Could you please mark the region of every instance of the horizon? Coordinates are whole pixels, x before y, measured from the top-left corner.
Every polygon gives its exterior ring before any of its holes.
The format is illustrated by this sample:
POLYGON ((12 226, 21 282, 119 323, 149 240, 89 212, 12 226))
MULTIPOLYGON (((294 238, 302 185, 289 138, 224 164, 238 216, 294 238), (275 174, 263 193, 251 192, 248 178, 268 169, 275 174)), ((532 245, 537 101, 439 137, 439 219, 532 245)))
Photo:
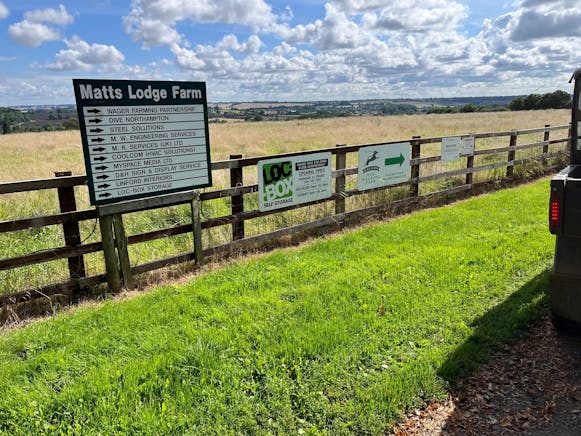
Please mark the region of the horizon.
POLYGON ((196 81, 207 82, 208 101, 219 103, 275 101, 280 102, 303 102, 516 96, 570 89, 568 82, 572 73, 581 63, 578 48, 581 44, 581 4, 575 0, 435 0, 429 2, 380 0, 365 2, 361 0, 217 0, 210 2, 203 0, 93 0, 88 2, 37 0, 0 0, 0 106, 26 106, 74 103, 72 78, 196 81))
MULTIPOLYGON (((439 100, 459 100, 482 99, 506 99, 510 98, 527 97, 526 93, 519 95, 497 95, 485 96, 481 95, 454 97, 429 97, 423 98, 419 97, 413 98, 369 98, 361 99, 339 100, 263 100, 241 101, 208 101, 207 105, 234 104, 232 105, 245 104, 308 104, 325 103, 348 102, 362 102, 385 101, 391 101, 395 102, 404 101, 418 101, 439 100)), ((77 106, 74 101, 70 103, 40 103, 24 105, 0 106, 0 107, 13 108, 41 106, 49 107, 66 106, 77 106)), ((549 92, 560 91, 565 91, 557 89, 549 92)))

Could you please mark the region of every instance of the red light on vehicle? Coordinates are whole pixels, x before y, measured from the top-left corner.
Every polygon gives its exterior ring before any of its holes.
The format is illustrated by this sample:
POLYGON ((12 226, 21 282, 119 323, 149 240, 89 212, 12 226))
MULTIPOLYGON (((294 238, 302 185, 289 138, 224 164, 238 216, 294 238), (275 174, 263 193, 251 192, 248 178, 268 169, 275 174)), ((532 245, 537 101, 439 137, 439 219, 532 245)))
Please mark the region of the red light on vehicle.
POLYGON ((549 212, 549 229, 552 234, 556 234, 560 233, 562 221, 562 201, 561 197, 557 191, 552 191, 551 194, 549 212))

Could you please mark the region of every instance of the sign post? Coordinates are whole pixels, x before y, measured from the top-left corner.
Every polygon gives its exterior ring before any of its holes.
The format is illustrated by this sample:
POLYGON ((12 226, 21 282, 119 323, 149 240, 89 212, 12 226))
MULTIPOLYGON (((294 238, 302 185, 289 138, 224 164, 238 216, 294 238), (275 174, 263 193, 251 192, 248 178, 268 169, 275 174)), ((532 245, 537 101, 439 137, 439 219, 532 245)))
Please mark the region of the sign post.
POLYGON ((178 82, 99 80, 73 79, 84 154, 91 204, 99 205, 211 186, 210 153, 205 82, 178 82))
POLYGON ((73 79, 91 204, 96 205, 99 213, 108 283, 112 291, 119 292, 121 277, 126 288, 132 288, 134 284, 121 212, 115 212, 115 203, 124 202, 131 209, 140 207, 130 201, 184 191, 192 191, 192 219, 196 262, 200 263, 202 259, 201 228, 199 208, 199 197, 193 189, 212 186, 206 91, 204 82, 176 82, 73 79))

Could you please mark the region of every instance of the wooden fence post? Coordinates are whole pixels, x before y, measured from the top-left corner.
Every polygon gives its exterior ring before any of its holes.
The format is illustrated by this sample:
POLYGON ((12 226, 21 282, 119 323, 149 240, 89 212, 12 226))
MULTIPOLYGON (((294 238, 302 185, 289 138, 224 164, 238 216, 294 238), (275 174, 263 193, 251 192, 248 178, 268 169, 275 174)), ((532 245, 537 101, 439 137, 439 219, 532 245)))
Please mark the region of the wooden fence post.
MULTIPOLYGON (((506 177, 512 177, 514 173, 514 165, 513 161, 515 160, 516 156, 516 150, 513 148, 509 150, 508 155, 508 160, 506 172, 506 177)), ((509 147, 515 147, 517 143, 517 133, 513 131, 513 132, 510 137, 510 140, 509 147)))
MULTIPOLYGON (((345 213, 346 207, 346 201, 343 195, 346 185, 346 178, 344 174, 337 176, 335 182, 335 193, 340 195, 335 199, 335 214, 341 214, 345 213)), ((342 151, 338 151, 336 154, 336 163, 335 170, 344 170, 346 167, 346 153, 342 151)), ((337 144, 336 147, 344 147, 346 144, 337 144)))
MULTIPOLYGON (((467 159, 466 168, 469 170, 473 168, 474 166, 474 155, 473 153, 469 155, 467 155, 467 159)), ((473 183, 473 172, 469 172, 466 174, 465 183, 467 185, 472 185, 473 183)), ((470 136, 474 136, 474 141, 476 141, 476 137, 472 134, 468 135, 470 136)), ((474 144, 474 149, 476 148, 476 144, 474 144)))
MULTIPOLYGON (((243 186, 243 167, 238 167, 236 168, 230 168, 230 187, 234 188, 243 186)), ((245 236, 244 221, 236 219, 232 222, 232 241, 243 239, 245 236)), ((233 216, 244 211, 244 198, 242 193, 231 197, 231 212, 233 216)), ((231 159, 242 159, 242 154, 232 154, 228 157, 231 159)))
MULTIPOLYGON (((420 140, 421 136, 413 136, 411 143, 412 150, 411 151, 411 159, 419 159, 421 154, 421 145, 420 140)), ((411 178, 414 179, 419 178, 420 174, 420 164, 411 164, 411 178)), ((411 197, 415 197, 419 196, 419 182, 415 181, 411 186, 410 193, 411 197)))
MULTIPOLYGON (((548 142, 550 139, 550 132, 551 131, 547 130, 544 133, 543 142, 547 142, 545 143, 547 144, 543 145, 542 152, 544 155, 548 154, 549 149, 549 145, 548 142)), ((542 163, 542 164, 544 168, 547 164, 547 160, 543 158, 542 163)), ((546 123, 545 128, 549 128, 551 124, 547 124, 546 123)))
POLYGON ((199 194, 195 193, 195 197, 191 200, 192 226, 194 245, 194 249, 195 261, 197 265, 201 265, 203 258, 202 235, 201 221, 200 214, 200 199, 199 194))
POLYGON ((103 252, 105 261, 107 282, 111 291, 117 294, 121 289, 121 283, 118 265, 119 265, 115 248, 115 244, 112 219, 112 215, 99 216, 99 222, 101 234, 103 252))
MULTIPOLYGON (((76 203, 74 190, 73 186, 57 188, 59 201, 60 213, 76 211, 76 203)), ((71 247, 81 245, 81 241, 80 230, 78 222, 67 222, 63 224, 64 239, 66 247, 71 247)), ((68 260, 69 275, 72 280, 77 280, 82 277, 86 277, 86 274, 83 255, 69 257, 68 260)), ((71 171, 66 171, 62 172, 55 172, 55 177, 65 177, 73 175, 71 171)), ((77 283, 77 293, 82 289, 77 283)))
POLYGON ((128 251, 128 243, 123 223, 123 219, 121 214, 115 214, 111 216, 115 235, 115 239, 121 270, 121 274, 125 288, 132 289, 135 287, 135 283, 131 271, 130 261, 128 251))

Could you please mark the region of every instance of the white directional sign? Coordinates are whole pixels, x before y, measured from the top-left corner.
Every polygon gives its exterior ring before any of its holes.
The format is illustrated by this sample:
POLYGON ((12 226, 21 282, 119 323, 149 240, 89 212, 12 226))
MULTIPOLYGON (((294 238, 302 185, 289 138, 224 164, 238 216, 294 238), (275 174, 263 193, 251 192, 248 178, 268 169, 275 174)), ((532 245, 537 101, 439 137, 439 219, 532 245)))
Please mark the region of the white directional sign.
POLYGON ((207 120, 207 105, 205 97, 205 84, 197 82, 150 82, 75 80, 74 84, 84 149, 91 203, 96 205, 197 188, 211 185, 210 159, 207 120))
POLYGON ((379 145, 360 148, 358 156, 359 161, 358 168, 358 190, 362 191, 406 182, 410 177, 410 150, 411 146, 409 142, 379 145))

